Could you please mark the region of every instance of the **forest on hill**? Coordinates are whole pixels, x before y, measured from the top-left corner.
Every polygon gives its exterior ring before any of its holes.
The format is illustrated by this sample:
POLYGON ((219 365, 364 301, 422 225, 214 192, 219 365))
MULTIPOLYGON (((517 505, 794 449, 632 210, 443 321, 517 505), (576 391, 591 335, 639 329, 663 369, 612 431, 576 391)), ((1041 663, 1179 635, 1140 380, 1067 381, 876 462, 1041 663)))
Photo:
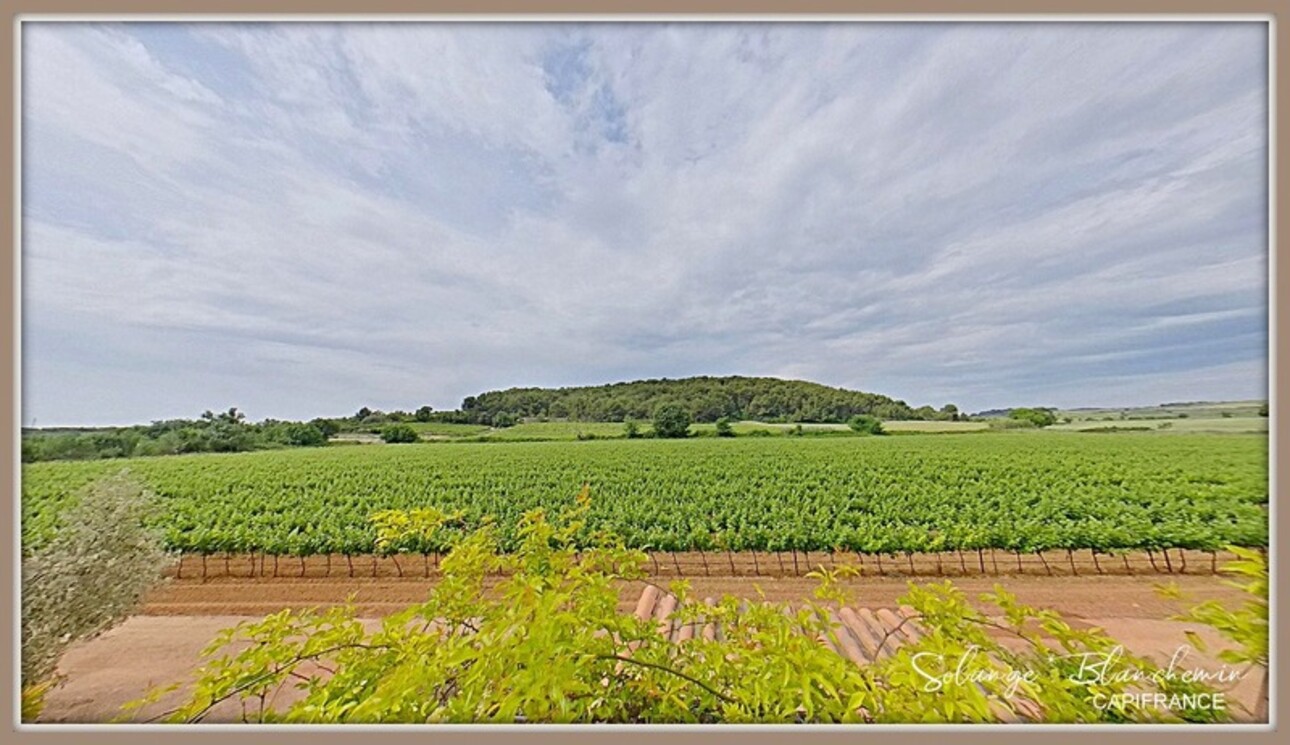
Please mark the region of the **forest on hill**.
POLYGON ((524 420, 564 420, 580 422, 647 421, 664 405, 678 406, 689 413, 689 421, 708 424, 723 418, 778 423, 843 423, 860 414, 884 420, 960 420, 959 410, 951 403, 938 410, 928 406, 916 408, 887 396, 832 387, 807 381, 732 376, 645 380, 584 387, 548 388, 512 388, 466 397, 458 411, 434 411, 428 404, 413 411, 380 411, 364 407, 352 415, 299 421, 264 420, 253 424, 235 407, 219 413, 207 411, 199 418, 160 420, 145 425, 22 430, 22 461, 87 460, 208 452, 231 452, 324 445, 339 432, 370 432, 393 442, 416 442, 420 434, 403 423, 447 422, 508 428, 524 420))
POLYGON ((593 386, 554 388, 529 387, 490 391, 465 398, 460 410, 445 417, 464 422, 497 425, 523 418, 543 418, 609 422, 649 418, 662 404, 676 404, 687 409, 695 422, 714 422, 721 418, 775 422, 843 422, 860 413, 888 420, 912 419, 933 420, 957 420, 959 410, 951 403, 938 410, 930 406, 913 408, 905 402, 879 394, 841 389, 807 381, 738 376, 716 377, 704 376, 679 379, 653 379, 593 386))

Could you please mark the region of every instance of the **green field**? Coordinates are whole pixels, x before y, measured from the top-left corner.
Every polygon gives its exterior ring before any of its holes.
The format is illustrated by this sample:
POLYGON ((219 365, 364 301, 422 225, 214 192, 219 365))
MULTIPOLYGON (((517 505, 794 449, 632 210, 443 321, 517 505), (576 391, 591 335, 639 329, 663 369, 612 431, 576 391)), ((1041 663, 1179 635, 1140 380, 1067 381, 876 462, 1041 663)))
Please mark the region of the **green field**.
POLYGON ((984 431, 990 428, 988 422, 980 421, 885 421, 883 425, 884 430, 891 433, 946 433, 984 431))
MULTIPOLYGON (((1258 403, 1238 403, 1223 405, 1121 410, 1086 410, 1063 413, 1073 421, 1048 427, 1050 431, 1106 432, 1149 431, 1164 433, 1267 433, 1269 419, 1256 415, 1258 403)), ((408 423, 424 440, 473 442, 568 441, 587 439, 625 439, 624 423, 619 422, 527 421, 502 429, 485 425, 432 422, 412 422, 408 423)), ((898 420, 883 421, 884 430, 891 434, 936 434, 982 432, 991 429, 990 419, 972 421, 898 420)), ((770 423, 754 421, 741 421, 732 423, 734 433, 741 436, 762 434, 783 435, 793 434, 800 425, 802 434, 850 434, 847 424, 833 423, 770 423)), ((715 435, 715 423, 694 423, 689 429, 694 436, 715 435)), ((342 435, 336 439, 372 441, 378 437, 372 433, 342 435)), ((648 436, 652 430, 650 422, 642 421, 637 423, 641 436, 648 436)))
POLYGON ((1257 400, 1242 401, 1182 403, 1147 407, 1109 408, 1094 408, 1063 410, 1058 412, 1058 417, 1068 417, 1075 421, 1100 421, 1117 420, 1122 418, 1130 420, 1187 418, 1204 419, 1215 419, 1222 418, 1226 415, 1233 418, 1258 417, 1261 409, 1267 405, 1267 401, 1257 400))
MULTIPOLYGON (((568 441, 582 439, 608 439, 625 438, 624 424, 620 422, 531 421, 504 428, 494 428, 484 425, 440 423, 408 423, 425 439, 433 440, 500 441, 568 441)), ((732 423, 732 430, 738 435, 761 433, 784 435, 794 431, 799 425, 806 434, 832 432, 848 433, 851 429, 844 423, 771 423, 752 421, 741 421, 732 423)), ((983 422, 924 421, 889 421, 882 424, 891 433, 938 433, 979 431, 988 429, 988 424, 983 422)), ((691 433, 698 436, 715 435, 715 423, 695 423, 690 426, 691 433)), ((648 436, 652 431, 652 424, 646 420, 637 423, 641 436, 648 436)))
POLYGON ((570 505, 582 482, 592 485, 592 526, 613 529, 634 546, 666 550, 713 547, 717 537, 735 550, 841 549, 880 552, 992 547, 1024 551, 1066 547, 1106 550, 1171 546, 1211 549, 1227 543, 1267 545, 1267 437, 1258 435, 1075 434, 1014 432, 917 437, 761 438, 508 443, 439 443, 177 456, 109 461, 36 463, 23 465, 23 539, 30 548, 49 534, 61 506, 94 478, 127 468, 148 483, 165 501, 161 521, 171 548, 198 552, 263 550, 272 553, 366 552, 372 549, 374 536, 365 519, 379 509, 432 505, 464 511, 471 526, 487 515, 495 517, 507 541, 521 512, 539 506, 556 513, 570 505))
POLYGON ((1053 425, 1046 429, 1054 431, 1071 431, 1086 432, 1109 431, 1151 431, 1163 433, 1261 433, 1266 434, 1269 430, 1267 417, 1248 416, 1227 418, 1219 417, 1206 418, 1132 419, 1107 421, 1101 420, 1074 421, 1070 423, 1053 425))
MULTIPOLYGON (((487 439, 500 441, 543 440, 577 440, 579 436, 599 438, 616 438, 625 437, 624 424, 611 422, 585 422, 554 421, 550 422, 524 422, 510 427, 490 430, 487 435, 487 439)), ((650 431, 652 427, 647 423, 638 423, 642 435, 650 431)))
POLYGON ((488 432, 491 428, 487 425, 438 422, 408 422, 407 424, 423 437, 433 437, 437 436, 448 437, 462 437, 478 435, 488 432))
MULTIPOLYGON (((494 428, 486 425, 439 423, 408 423, 425 439, 436 440, 455 439, 469 441, 568 441, 582 439, 605 439, 626 438, 625 424, 621 422, 587 422, 561 420, 557 421, 528 421, 504 428, 494 428)), ((733 422, 732 429, 739 436, 763 431, 772 434, 787 434, 799 425, 784 423, 767 423, 752 421, 733 422)), ((951 422, 894 422, 901 431, 947 431, 937 425, 956 424, 951 422)), ((850 431, 846 424, 802 423, 803 432, 850 431)), ((692 434, 700 436, 715 434, 715 423, 695 423, 689 428, 692 434)), ((652 423, 640 420, 637 424, 641 436, 648 436, 652 431, 652 423)), ((973 425, 983 429, 985 425, 973 425)))

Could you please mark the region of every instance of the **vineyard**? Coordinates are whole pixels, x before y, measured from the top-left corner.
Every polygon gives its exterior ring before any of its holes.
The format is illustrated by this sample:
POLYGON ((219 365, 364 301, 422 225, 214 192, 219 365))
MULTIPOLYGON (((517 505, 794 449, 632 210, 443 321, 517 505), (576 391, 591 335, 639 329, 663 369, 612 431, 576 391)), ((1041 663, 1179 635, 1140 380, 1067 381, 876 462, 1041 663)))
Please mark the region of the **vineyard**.
POLYGON ((662 551, 844 551, 868 554, 994 549, 1023 553, 1084 548, 1098 553, 1175 548, 1211 551, 1228 545, 1267 546, 1267 438, 1247 435, 1202 435, 1007 433, 888 438, 763 438, 474 444, 456 443, 341 447, 84 462, 35 463, 23 466, 22 533, 25 551, 45 541, 56 530, 59 512, 96 478, 127 468, 161 496, 164 508, 156 517, 171 549, 198 554, 259 552, 276 556, 357 555, 375 552, 375 531, 368 517, 379 510, 430 507, 462 514, 455 527, 394 547, 399 551, 427 554, 442 551, 457 536, 493 518, 504 546, 514 546, 514 528, 521 513, 540 506, 555 516, 569 508, 582 483, 590 484, 593 505, 585 539, 602 529, 617 533, 633 547, 662 551))

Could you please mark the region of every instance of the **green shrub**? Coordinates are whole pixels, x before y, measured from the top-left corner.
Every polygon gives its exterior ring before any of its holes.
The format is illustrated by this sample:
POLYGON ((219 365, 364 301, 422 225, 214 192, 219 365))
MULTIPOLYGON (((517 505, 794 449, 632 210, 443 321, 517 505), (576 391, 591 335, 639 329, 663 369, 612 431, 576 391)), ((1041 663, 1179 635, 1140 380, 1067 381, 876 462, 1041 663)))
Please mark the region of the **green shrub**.
POLYGON ((1050 426, 1056 423, 1057 419, 1053 410, 1044 408, 1014 408, 1009 413, 1009 417, 1014 420, 1023 421, 1029 421, 1039 428, 1050 426))
POLYGON ((308 423, 313 426, 323 433, 325 438, 330 438, 339 433, 340 429, 339 425, 335 420, 323 418, 315 418, 308 423))
POLYGON ((881 421, 875 417, 867 415, 856 415, 847 422, 850 429, 860 434, 877 435, 885 434, 881 421))
POLYGON ((638 423, 633 420, 629 419, 624 422, 624 430, 625 436, 629 439, 635 439, 640 437, 640 431, 638 423))
POLYGON ((328 438, 321 429, 314 425, 294 422, 278 424, 270 432, 271 439, 276 442, 295 447, 307 447, 325 445, 328 438))
POLYGON ((691 417, 688 411, 678 404, 661 404, 655 411, 653 419, 653 430, 656 437, 667 438, 683 438, 688 436, 691 422, 691 417))
POLYGON ((100 633, 124 618, 154 584, 160 581, 168 557, 162 548, 161 537, 148 525, 154 516, 155 498, 125 471, 92 484, 60 517, 58 527, 50 541, 26 554, 22 558, 21 627, 21 681, 24 692, 24 718, 35 717, 44 692, 52 685, 57 661, 71 642, 100 633))
POLYGON ((404 424, 389 425, 380 431, 380 438, 387 443, 411 443, 419 441, 419 436, 415 430, 411 426, 404 424))
POLYGON ((735 435, 732 425, 731 419, 728 417, 720 417, 715 424, 715 432, 718 437, 734 437, 735 435))

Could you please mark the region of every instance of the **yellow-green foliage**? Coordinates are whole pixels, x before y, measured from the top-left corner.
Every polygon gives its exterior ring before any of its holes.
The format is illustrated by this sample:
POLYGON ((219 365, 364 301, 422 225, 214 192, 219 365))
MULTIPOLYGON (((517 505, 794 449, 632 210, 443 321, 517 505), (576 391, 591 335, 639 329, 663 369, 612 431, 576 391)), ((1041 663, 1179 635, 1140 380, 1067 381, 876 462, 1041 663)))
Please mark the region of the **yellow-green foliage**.
POLYGON ((124 473, 94 483, 77 503, 63 515, 62 526, 53 539, 23 557, 21 597, 21 666, 23 719, 34 717, 52 683, 58 658, 72 641, 104 631, 131 611, 146 590, 159 581, 166 560, 159 536, 144 524, 154 506, 152 495, 128 474, 124 473))
MULTIPOLYGON (((286 611, 226 631, 209 646, 192 695, 163 717, 170 722, 199 722, 223 701, 241 701, 253 721, 326 723, 521 722, 787 723, 802 722, 990 722, 1016 715, 1065 722, 1222 719, 1222 712, 1098 707, 1092 697, 1142 687, 1114 680, 1091 686, 1070 681, 1071 655, 1107 653, 1116 643, 1097 629, 1075 630, 1053 613, 1026 607, 1000 588, 985 598, 997 606, 1002 623, 972 608, 953 585, 912 586, 903 600, 914 607, 927 634, 884 662, 860 667, 817 641, 833 631, 828 612, 848 600, 837 580, 853 570, 817 570, 817 599, 797 608, 725 598, 715 606, 689 602, 689 585, 680 580, 669 588, 681 598, 675 621, 714 623, 720 635, 672 643, 655 622, 617 612, 619 579, 643 577, 644 556, 604 533, 579 557, 573 548, 592 504, 584 488, 567 524, 556 527, 538 509, 523 516, 518 551, 499 554, 495 530, 488 525, 463 537, 443 562, 444 577, 425 601, 387 619, 369 633, 350 607, 300 613, 286 611), (913 661, 935 668, 928 655, 947 662, 968 658, 965 670, 984 683, 946 684, 934 693, 913 661), (286 683, 304 690, 303 698, 280 711, 265 703, 273 691, 286 683), (1001 629, 1031 643, 1020 652, 1009 652, 990 631, 1001 629), (1039 671, 1018 684, 1002 674, 1012 669, 1039 671), (506 575, 490 594, 485 592, 485 577, 498 571, 506 575), (242 644, 241 651, 224 651, 233 641, 242 644)), ((378 517, 384 541, 397 542, 402 531, 421 536, 439 529, 442 516, 423 512, 378 517)), ((1128 655, 1123 661, 1151 672, 1151 662, 1128 655)), ((1179 684, 1147 684, 1148 688, 1179 693, 1179 684)), ((162 688, 129 709, 157 700, 162 688)))
MULTIPOLYGON (((1237 555, 1238 559, 1225 563, 1222 571, 1237 578, 1226 583, 1245 592, 1248 597, 1238 609, 1231 609, 1214 600, 1207 600, 1193 607, 1186 613, 1178 616, 1177 620, 1196 622, 1213 628, 1236 646, 1218 651, 1218 657, 1227 663, 1244 666, 1248 669, 1261 668, 1263 677, 1262 687, 1255 716, 1262 720, 1266 718, 1269 662, 1269 573, 1266 555, 1259 551, 1231 546, 1227 549, 1237 555)), ((1183 597, 1175 585, 1161 587, 1162 594, 1174 598, 1183 597)), ((1200 651, 1205 651, 1206 645, 1197 635, 1187 634, 1193 645, 1200 651)))

